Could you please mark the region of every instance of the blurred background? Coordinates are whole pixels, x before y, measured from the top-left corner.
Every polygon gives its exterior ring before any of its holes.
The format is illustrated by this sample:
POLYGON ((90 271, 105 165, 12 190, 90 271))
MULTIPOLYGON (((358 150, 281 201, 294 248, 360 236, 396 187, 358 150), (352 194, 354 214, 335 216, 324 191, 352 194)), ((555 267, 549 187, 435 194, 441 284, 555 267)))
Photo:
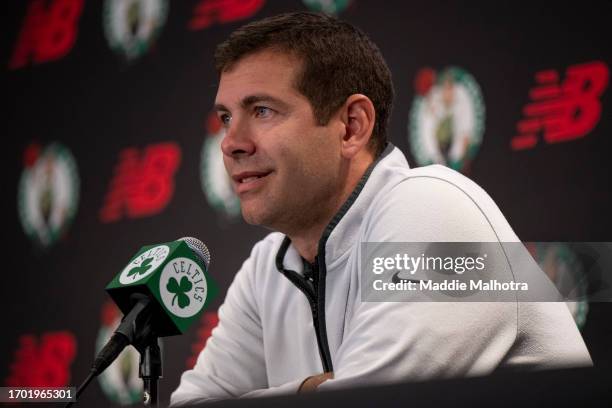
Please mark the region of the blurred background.
MULTIPOLYGON (((552 279, 569 280, 585 294, 570 306, 597 366, 612 367, 611 303, 589 301, 589 295, 612 271, 601 265, 591 243, 612 241, 612 126, 610 21, 612 2, 419 2, 348 0, 99 0, 27 0, 2 2, 3 33, 0 44, 0 79, 3 102, 2 190, 8 263, 0 289, 2 323, 0 377, 3 386, 77 386, 85 377, 98 347, 108 338, 121 316, 103 289, 142 246, 193 235, 203 241, 213 254, 210 270, 222 292, 187 335, 164 340, 164 377, 161 383, 161 401, 166 404, 183 371, 191 366, 217 322, 216 312, 231 281, 255 242, 267 234, 265 229, 245 225, 223 168, 219 145, 223 135, 217 120, 210 115, 218 83, 212 59, 215 46, 243 23, 289 10, 318 10, 334 14, 360 27, 378 44, 393 73, 396 97, 388 138, 406 154, 412 167, 440 162, 465 174, 489 192, 522 240, 532 242, 531 251, 552 279)), ((139 403, 138 353, 128 349, 83 395, 82 407, 112 407, 139 403)))

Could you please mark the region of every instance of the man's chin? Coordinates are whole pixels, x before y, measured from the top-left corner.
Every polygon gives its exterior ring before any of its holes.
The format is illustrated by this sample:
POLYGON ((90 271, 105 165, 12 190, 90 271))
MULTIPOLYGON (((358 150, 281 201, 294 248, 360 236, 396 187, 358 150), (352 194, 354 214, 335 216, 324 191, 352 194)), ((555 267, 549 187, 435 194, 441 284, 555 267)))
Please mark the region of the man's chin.
POLYGON ((267 217, 261 210, 258 211, 254 209, 250 208, 243 207, 245 206, 241 207, 242 216, 245 222, 251 225, 261 226, 269 229, 273 229, 269 224, 267 217))

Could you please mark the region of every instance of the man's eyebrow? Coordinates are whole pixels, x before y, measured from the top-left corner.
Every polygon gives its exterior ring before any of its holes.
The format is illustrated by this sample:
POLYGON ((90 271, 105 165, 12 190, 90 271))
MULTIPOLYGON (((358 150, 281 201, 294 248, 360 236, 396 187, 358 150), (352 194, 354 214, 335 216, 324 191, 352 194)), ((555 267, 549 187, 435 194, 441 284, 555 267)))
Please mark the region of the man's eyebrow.
POLYGON ((279 99, 270 95, 266 94, 254 94, 256 95, 251 95, 244 98, 241 102, 241 107, 246 108, 254 104, 261 102, 269 102, 277 105, 286 106, 287 104, 279 99))
MULTIPOLYGON (((245 109, 257 103, 262 102, 267 102, 272 103, 281 107, 287 108, 288 104, 277 98, 267 94, 255 94, 244 97, 240 103, 241 107, 245 109)), ((230 111, 225 105, 221 104, 215 104, 213 108, 215 112, 216 111, 224 111, 228 112, 230 111)))
POLYGON ((218 104, 218 103, 213 106, 213 111, 216 112, 222 111, 227 112, 229 112, 229 108, 228 110, 223 104, 218 104))

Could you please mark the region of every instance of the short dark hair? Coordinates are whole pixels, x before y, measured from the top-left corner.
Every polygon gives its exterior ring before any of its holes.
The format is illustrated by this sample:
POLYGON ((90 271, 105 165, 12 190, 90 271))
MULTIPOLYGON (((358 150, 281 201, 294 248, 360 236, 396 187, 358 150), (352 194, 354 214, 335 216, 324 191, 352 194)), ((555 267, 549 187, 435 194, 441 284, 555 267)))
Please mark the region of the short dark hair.
POLYGON ((293 12, 270 17, 250 23, 234 31, 229 38, 218 46, 215 53, 215 62, 218 73, 231 69, 233 65, 245 56, 266 49, 271 49, 292 54, 302 61, 302 70, 296 78, 296 89, 306 97, 312 106, 318 125, 325 125, 351 94, 363 93, 372 100, 377 115, 369 147, 378 155, 383 150, 387 140, 386 131, 391 111, 394 94, 390 71, 383 58, 379 49, 363 32, 350 24, 328 15, 309 12, 293 12))

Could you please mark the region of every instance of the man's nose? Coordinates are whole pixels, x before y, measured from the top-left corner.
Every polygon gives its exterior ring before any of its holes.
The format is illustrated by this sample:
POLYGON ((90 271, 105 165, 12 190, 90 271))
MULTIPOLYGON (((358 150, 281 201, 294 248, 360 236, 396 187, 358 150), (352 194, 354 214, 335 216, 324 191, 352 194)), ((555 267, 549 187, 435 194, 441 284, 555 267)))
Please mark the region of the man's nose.
POLYGON ((251 156, 255 151, 255 146, 250 130, 247 125, 233 119, 231 124, 225 130, 225 134, 221 144, 221 148, 224 155, 234 158, 239 158, 242 156, 251 156))

